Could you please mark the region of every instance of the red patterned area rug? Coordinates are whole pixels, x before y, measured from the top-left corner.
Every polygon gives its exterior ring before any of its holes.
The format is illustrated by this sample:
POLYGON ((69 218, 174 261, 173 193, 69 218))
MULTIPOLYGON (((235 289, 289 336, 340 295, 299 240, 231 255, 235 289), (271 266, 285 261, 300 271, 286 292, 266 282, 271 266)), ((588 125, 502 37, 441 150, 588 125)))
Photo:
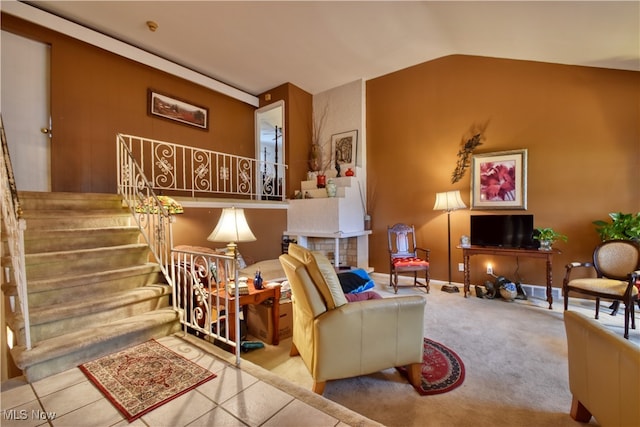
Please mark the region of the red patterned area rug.
MULTIPOLYGON (((416 391, 422 395, 431 395, 445 393, 455 389, 463 383, 465 375, 465 368, 463 363, 459 356, 452 350, 441 344, 428 338, 424 338, 423 362, 421 372, 421 383, 419 387, 415 387, 416 391)), ((406 368, 400 368, 399 371, 406 375, 406 368)))
POLYGON ((78 366, 125 417, 131 422, 152 410, 206 382, 216 377, 216 375, 176 353, 154 340, 150 340, 144 343, 78 366))

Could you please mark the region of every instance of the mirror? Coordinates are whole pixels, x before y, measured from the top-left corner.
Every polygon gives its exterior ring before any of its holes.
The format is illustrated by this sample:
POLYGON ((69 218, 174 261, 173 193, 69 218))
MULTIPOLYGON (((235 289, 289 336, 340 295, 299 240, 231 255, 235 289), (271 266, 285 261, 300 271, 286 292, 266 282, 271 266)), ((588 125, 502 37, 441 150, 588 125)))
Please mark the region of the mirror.
POLYGON ((258 109, 255 113, 256 142, 257 188, 258 198, 262 200, 284 200, 283 191, 285 187, 284 140, 284 101, 278 101, 258 109))

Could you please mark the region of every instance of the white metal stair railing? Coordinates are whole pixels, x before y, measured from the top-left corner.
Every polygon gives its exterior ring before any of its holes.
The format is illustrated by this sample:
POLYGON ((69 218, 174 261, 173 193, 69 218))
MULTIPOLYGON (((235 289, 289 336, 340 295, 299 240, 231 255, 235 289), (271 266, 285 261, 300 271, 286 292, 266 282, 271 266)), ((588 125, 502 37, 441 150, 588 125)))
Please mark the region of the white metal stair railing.
MULTIPOLYGON (((5 226, 13 273, 13 280, 17 288, 18 304, 24 323, 25 346, 27 350, 31 350, 31 339, 25 263, 24 240, 24 231, 26 227, 26 221, 21 217, 21 211, 14 176, 7 144, 5 131, 1 115, 0 118, 1 153, 0 160, 0 183, 2 202, 2 218, 5 226)), ((11 296, 10 303, 12 312, 16 311, 15 297, 11 296)), ((4 280, 9 280, 8 274, 3 276, 4 280)))
POLYGON ((186 250, 173 250, 172 276, 175 284, 173 304, 175 309, 179 311, 184 332, 202 336, 210 342, 217 341, 235 348, 236 364, 240 364, 241 337, 240 316, 234 316, 235 320, 233 325, 228 325, 229 313, 240 313, 238 289, 235 289, 232 302, 224 296, 231 294, 226 286, 229 282, 238 283, 238 261, 236 257, 219 254, 212 254, 186 250), (230 331, 232 327, 235 332, 235 339, 231 338, 230 331))
POLYGON ((193 147, 124 134, 118 134, 117 139, 126 146, 134 159, 148 178, 151 186, 155 191, 168 190, 186 192, 192 196, 231 195, 249 198, 253 200, 284 200, 285 177, 286 165, 281 163, 275 163, 193 147))
MULTIPOLYGON (((225 326, 225 334, 219 334, 221 318, 220 306, 229 314, 229 300, 223 300, 220 304, 219 295, 214 305, 209 294, 202 282, 213 283, 211 272, 216 271, 225 273, 223 283, 229 283, 228 272, 234 272, 233 281, 237 283, 238 268, 231 268, 238 265, 237 259, 222 255, 211 255, 173 250, 172 221, 173 217, 158 199, 140 166, 136 161, 124 139, 117 137, 118 192, 134 217, 143 236, 173 291, 173 308, 179 312, 185 333, 191 329, 235 347, 236 363, 240 364, 240 329, 238 316, 234 326, 236 341, 229 339, 229 328, 225 326), (206 266, 200 270, 196 269, 196 264, 206 266), (212 327, 217 322, 216 332, 212 332, 212 327), (199 302, 193 307, 194 300, 199 302)), ((235 313, 239 312, 239 298, 235 298, 235 313)))
POLYGON ((117 178, 118 193, 122 196, 124 202, 131 212, 143 236, 150 248, 168 283, 172 285, 169 268, 172 243, 172 238, 170 222, 172 218, 167 209, 159 200, 151 188, 139 165, 135 161, 128 148, 122 141, 118 140, 117 151, 117 163, 118 167, 117 178))

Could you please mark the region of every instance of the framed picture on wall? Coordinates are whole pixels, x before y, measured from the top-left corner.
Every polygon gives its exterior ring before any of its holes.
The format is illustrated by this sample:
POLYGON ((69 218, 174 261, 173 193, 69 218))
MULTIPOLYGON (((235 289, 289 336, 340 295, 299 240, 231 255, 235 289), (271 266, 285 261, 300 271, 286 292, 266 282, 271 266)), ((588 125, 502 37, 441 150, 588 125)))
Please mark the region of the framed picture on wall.
POLYGON ((148 112, 150 115, 174 121, 199 128, 204 130, 208 130, 209 114, 208 108, 196 105, 180 99, 149 89, 148 92, 148 112))
POLYGON ((343 173, 347 167, 353 168, 356 166, 357 144, 358 130, 353 130, 351 131, 345 132, 332 135, 331 139, 332 145, 332 165, 334 166, 339 165, 343 173))
POLYGON ((527 209, 527 149, 479 154, 472 155, 471 173, 471 208, 491 210, 498 209, 527 209))

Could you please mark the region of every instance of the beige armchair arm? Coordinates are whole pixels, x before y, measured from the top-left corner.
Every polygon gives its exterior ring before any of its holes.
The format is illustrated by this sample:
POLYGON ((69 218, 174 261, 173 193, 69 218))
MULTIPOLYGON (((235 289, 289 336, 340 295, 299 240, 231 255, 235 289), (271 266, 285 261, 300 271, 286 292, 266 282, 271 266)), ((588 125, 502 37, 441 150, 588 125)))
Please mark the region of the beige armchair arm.
POLYGON ((564 318, 567 340, 569 385, 573 398, 570 414, 573 419, 582 422, 589 422, 593 414, 599 424, 605 426, 625 426, 638 425, 640 418, 640 350, 638 346, 607 329, 599 323, 577 312, 565 311, 564 318))

